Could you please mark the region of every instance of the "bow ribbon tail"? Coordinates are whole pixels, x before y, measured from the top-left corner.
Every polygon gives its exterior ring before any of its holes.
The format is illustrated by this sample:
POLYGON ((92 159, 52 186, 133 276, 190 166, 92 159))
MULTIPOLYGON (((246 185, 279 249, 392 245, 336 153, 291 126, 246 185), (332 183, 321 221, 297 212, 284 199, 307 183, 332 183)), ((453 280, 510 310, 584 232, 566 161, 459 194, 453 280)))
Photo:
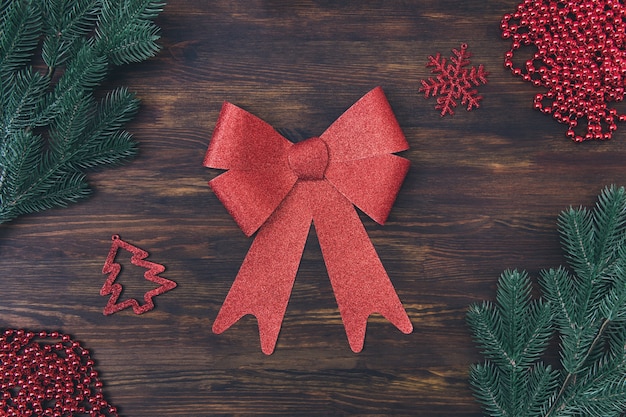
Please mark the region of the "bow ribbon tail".
POLYGON ((352 203, 329 183, 325 181, 322 185, 325 189, 318 188, 324 195, 313 216, 313 220, 321 249, 351 349, 358 354, 363 347, 368 317, 374 313, 379 313, 405 334, 412 333, 413 327, 409 318, 400 301, 398 296, 352 203))
POLYGON ((246 314, 252 314, 257 318, 262 351, 269 356, 274 350, 311 224, 312 215, 303 198, 295 198, 292 191, 259 230, 250 248, 213 325, 213 332, 219 334, 225 331, 246 314))

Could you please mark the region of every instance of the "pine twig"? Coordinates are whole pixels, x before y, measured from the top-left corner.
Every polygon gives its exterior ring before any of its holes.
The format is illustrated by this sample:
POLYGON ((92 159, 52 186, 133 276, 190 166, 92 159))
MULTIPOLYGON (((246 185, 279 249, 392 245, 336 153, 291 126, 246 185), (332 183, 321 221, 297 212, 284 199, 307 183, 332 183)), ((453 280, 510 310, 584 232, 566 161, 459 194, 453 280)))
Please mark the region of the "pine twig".
MULTIPOLYGON (((567 375, 559 391, 550 408, 543 417, 549 417, 555 410, 557 405, 564 394, 570 383, 576 374, 571 372, 567 374, 567 375)), ((610 322, 608 319, 604 319, 602 324, 597 334, 592 343, 587 351, 583 360, 581 363, 580 368, 585 363, 599 342, 610 322)))

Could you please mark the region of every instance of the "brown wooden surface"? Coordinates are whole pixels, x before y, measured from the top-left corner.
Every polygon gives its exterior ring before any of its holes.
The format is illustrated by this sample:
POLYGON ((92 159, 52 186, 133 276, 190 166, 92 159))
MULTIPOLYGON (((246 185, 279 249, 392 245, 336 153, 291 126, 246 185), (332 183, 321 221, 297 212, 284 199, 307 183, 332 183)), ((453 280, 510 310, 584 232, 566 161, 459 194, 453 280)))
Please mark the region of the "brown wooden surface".
MULTIPOLYGON (((142 99, 142 111, 129 127, 139 144, 141 155, 126 165, 89 174, 94 196, 77 205, 21 218, 0 228, 0 327, 57 330, 69 333, 92 351, 105 386, 106 397, 126 416, 291 415, 401 415, 474 417, 482 414, 467 384, 467 366, 480 359, 466 327, 465 314, 468 304, 493 297, 497 277, 506 268, 526 269, 532 274, 564 262, 555 225, 557 214, 570 205, 591 205, 605 184, 626 184, 626 126, 621 126, 611 142, 576 145, 564 137, 565 127, 531 108, 536 89, 505 71, 501 62, 509 43, 500 39, 500 16, 515 9, 516 1, 454 0, 393 1, 269 0, 226 1, 171 0, 157 22, 162 28, 162 53, 151 61, 117 70, 105 86, 126 85, 142 99), (364 351, 354 355, 348 346, 315 235, 311 232, 274 355, 261 354, 255 320, 248 316, 222 335, 213 335, 210 328, 252 240, 245 237, 206 184, 217 172, 202 167, 202 159, 223 100, 229 100, 293 135, 306 137, 320 133, 356 100, 376 85, 382 85, 412 148, 404 154, 413 164, 385 227, 361 216, 416 330, 405 336, 378 316, 370 318, 364 351), (107 299, 98 295, 106 276, 100 273, 114 233, 150 252, 150 260, 166 265, 164 276, 177 281, 178 288, 155 299, 158 307, 140 317, 128 310, 106 317, 101 313, 107 299), (490 73, 489 84, 480 88, 484 100, 480 109, 442 118, 419 92, 420 80, 428 78, 427 57, 439 51, 444 56, 464 42, 468 42, 474 66, 482 63, 490 73)), ((139 271, 127 267, 122 282, 139 295, 146 290, 139 271)))

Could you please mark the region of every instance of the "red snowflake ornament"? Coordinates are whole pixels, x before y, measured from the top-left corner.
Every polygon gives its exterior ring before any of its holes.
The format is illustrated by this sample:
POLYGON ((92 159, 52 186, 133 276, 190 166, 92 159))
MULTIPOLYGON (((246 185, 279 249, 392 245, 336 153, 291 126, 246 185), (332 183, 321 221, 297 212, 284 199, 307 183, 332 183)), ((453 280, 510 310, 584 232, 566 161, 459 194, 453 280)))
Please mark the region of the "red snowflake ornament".
POLYGON ((538 87, 545 87, 549 91, 535 95, 534 107, 546 114, 550 114, 559 122, 568 125, 566 135, 576 142, 595 139, 605 140, 610 139, 617 128, 617 121, 626 121, 626 116, 609 107, 609 103, 622 101, 625 95, 626 79, 626 5, 618 0, 582 0, 575 1, 553 0, 533 1, 527 0, 518 5, 514 13, 504 15, 501 25, 503 39, 512 39, 511 49, 505 55, 504 64, 516 75, 538 87), (533 47, 533 55, 521 67, 514 64, 513 59, 517 50, 524 46, 533 47))
POLYGON ((465 68, 470 62, 471 55, 467 50, 467 44, 462 44, 459 50, 453 48, 449 63, 438 53, 434 56, 429 56, 427 67, 432 67, 432 73, 439 74, 434 78, 430 78, 421 82, 422 86, 419 91, 424 93, 425 98, 433 97, 439 95, 435 109, 440 110, 442 117, 448 114, 452 115, 459 99, 463 105, 467 105, 468 111, 479 107, 479 103, 482 98, 474 87, 487 83, 488 72, 484 71, 483 64, 478 67, 465 68))
POLYGON ((109 315, 121 310, 132 307, 135 314, 141 314, 153 309, 154 307, 153 297, 164 293, 178 286, 174 281, 157 276, 165 270, 165 266, 144 260, 148 257, 148 252, 141 249, 122 240, 117 234, 112 237, 112 244, 103 268, 103 274, 110 274, 100 291, 100 295, 105 296, 111 294, 108 302, 104 309, 104 314, 109 315), (121 248, 132 253, 131 264, 142 267, 148 270, 144 274, 144 278, 149 281, 159 284, 159 287, 145 293, 144 298, 144 304, 140 305, 138 301, 133 298, 117 303, 123 288, 121 284, 115 282, 121 270, 121 264, 114 262, 119 248, 121 248))
POLYGON ((7 329, 0 336, 0 415, 8 417, 47 416, 67 416, 118 417, 117 409, 105 400, 102 390, 103 385, 98 376, 88 350, 83 348, 79 342, 74 341, 67 335, 56 332, 46 332, 34 333, 19 329, 7 329))

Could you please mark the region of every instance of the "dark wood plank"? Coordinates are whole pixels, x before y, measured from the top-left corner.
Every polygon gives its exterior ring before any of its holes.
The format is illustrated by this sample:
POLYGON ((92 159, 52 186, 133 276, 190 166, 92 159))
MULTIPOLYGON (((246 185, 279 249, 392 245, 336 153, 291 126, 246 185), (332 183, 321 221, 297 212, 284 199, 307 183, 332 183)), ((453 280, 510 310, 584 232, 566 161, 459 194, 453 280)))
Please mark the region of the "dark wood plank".
POLYGON ((507 268, 526 269, 532 274, 564 262, 555 225, 558 213, 570 205, 591 205, 604 185, 625 183, 626 133, 622 125, 611 142, 576 145, 564 137, 565 128, 531 108, 535 89, 510 75, 501 62, 508 45, 499 35, 500 16, 515 9, 516 2, 475 0, 379 1, 250 0, 246 2, 171 0, 157 22, 162 28, 163 53, 148 62, 116 70, 104 87, 126 85, 142 99, 142 111, 129 127, 140 144, 140 156, 126 165, 89 174, 94 196, 71 207, 24 217, 0 227, 0 327, 59 330, 72 334, 93 352, 109 399, 125 416, 286 415, 403 415, 472 417, 482 415, 467 383, 467 366, 480 359, 464 321, 468 304, 493 297, 497 276, 507 268), (260 352, 255 319, 246 318, 222 335, 213 335, 210 327, 252 241, 244 236, 205 183, 218 173, 202 167, 202 159, 223 100, 234 102, 275 126, 305 136, 319 134, 358 98, 377 85, 382 85, 412 148, 403 154, 413 165, 385 227, 361 217, 416 329, 405 336, 379 317, 371 317, 364 351, 356 355, 349 350, 315 234, 311 231, 275 353, 267 357, 260 352), (150 259, 168 267, 163 275, 178 282, 179 288, 156 299, 157 309, 138 317, 127 310, 105 318, 101 313, 107 299, 98 295, 105 278, 101 271, 114 232, 150 252, 150 259), (479 87, 484 99, 480 109, 441 119, 432 100, 424 100, 419 92, 420 81, 430 76, 426 57, 439 51, 445 56, 465 41, 469 45, 474 65, 482 63, 490 73, 488 85, 479 87))

